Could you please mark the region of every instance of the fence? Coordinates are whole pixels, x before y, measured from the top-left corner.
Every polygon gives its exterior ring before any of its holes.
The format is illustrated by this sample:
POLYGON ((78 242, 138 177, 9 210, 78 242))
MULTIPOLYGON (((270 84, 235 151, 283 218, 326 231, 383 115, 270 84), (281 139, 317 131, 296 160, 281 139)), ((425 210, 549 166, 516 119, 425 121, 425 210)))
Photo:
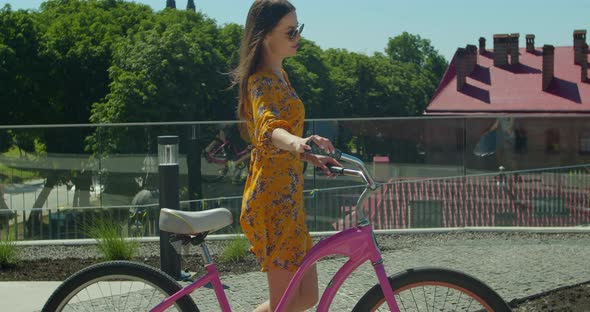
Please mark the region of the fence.
MULTIPOLYGON (((376 229, 436 228, 473 226, 478 227, 507 226, 542 227, 556 227, 590 225, 590 165, 500 173, 499 174, 429 179, 393 179, 384 185, 381 191, 370 198, 365 208, 366 215, 376 229)), ((154 236, 158 234, 157 223, 158 204, 96 208, 92 207, 49 210, 40 208, 44 213, 41 221, 37 220, 28 225, 24 214, 2 215, 4 232, 14 231, 21 238, 27 236, 27 231, 33 231, 38 239, 85 238, 86 234, 85 226, 91 225, 94 218, 106 216, 124 225, 127 234, 139 236, 154 236)), ((307 190, 304 195, 309 227, 312 231, 342 230, 356 224, 355 204, 363 186, 346 186, 341 187, 307 190)), ((223 207, 230 209, 234 216, 234 226, 223 230, 226 234, 239 232, 240 195, 232 197, 181 202, 181 210, 199 210, 223 207)))
MULTIPOLYGON (((590 166, 574 166, 568 167, 510 172, 488 175, 479 175, 449 178, 412 180, 408 179, 391 180, 381 191, 369 201, 366 213, 376 229, 389 229, 441 227, 465 227, 469 226, 480 227, 504 226, 541 227, 557 227, 590 225, 590 166)), ((355 218, 350 215, 342 218, 333 225, 339 230, 349 227, 355 218)), ((353 207, 341 205, 342 213, 348 213, 353 207)))

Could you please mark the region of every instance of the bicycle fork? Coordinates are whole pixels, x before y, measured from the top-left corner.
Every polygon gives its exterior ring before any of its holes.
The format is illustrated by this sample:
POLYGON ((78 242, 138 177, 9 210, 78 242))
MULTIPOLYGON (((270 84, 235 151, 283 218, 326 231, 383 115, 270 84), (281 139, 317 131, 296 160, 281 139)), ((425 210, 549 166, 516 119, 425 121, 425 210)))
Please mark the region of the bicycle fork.
MULTIPOLYGON (((394 294, 391 283, 389 281, 388 277, 384 268, 384 263, 378 243, 374 233, 371 226, 371 231, 370 231, 373 244, 374 253, 379 256, 379 260, 372 262, 373 267, 384 295, 386 301, 390 311, 395 312, 400 312, 399 307, 396 302, 394 294)), ((361 220, 361 224, 369 225, 369 222, 363 216, 363 220, 361 220)))
POLYGON ((373 267, 378 279, 386 301, 388 305, 390 311, 394 312, 398 312, 400 311, 396 301, 395 302, 395 297, 393 292, 392 287, 389 281, 383 265, 383 260, 381 260, 376 263, 372 263, 373 267))

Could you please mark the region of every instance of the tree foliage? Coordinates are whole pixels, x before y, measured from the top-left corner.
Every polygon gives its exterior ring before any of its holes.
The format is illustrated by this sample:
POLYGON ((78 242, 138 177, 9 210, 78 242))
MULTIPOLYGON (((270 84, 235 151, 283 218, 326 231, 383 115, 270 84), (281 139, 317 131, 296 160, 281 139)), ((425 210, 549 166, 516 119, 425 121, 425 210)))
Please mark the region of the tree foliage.
MULTIPOLYGON (((13 11, 8 5, 0 10, 0 76, 2 80, 0 98, 6 110, 0 117, 0 124, 103 123, 145 121, 216 120, 235 120, 237 89, 230 89, 229 71, 237 65, 240 40, 244 28, 235 24, 220 25, 199 11, 166 9, 155 13, 148 6, 121 0, 51 0, 42 4, 38 11, 13 11)), ((322 50, 315 42, 303 39, 298 55, 284 62, 289 77, 306 106, 306 118, 412 116, 422 114, 448 63, 425 38, 404 32, 388 40, 383 53, 368 55, 337 49, 322 50)), ((92 132, 66 132, 38 137, 50 152, 76 152, 93 149, 92 132)), ((167 1, 171 7, 175 1, 167 1)))

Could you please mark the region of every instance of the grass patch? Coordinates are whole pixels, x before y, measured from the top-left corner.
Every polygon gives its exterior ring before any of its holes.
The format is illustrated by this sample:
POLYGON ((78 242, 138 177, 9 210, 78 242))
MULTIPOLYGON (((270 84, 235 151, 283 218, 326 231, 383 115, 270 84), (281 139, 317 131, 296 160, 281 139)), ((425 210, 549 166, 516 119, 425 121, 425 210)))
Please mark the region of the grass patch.
POLYGON ((108 218, 96 218, 90 225, 86 232, 90 237, 95 238, 98 242, 97 248, 103 255, 104 259, 108 261, 115 260, 132 260, 136 254, 140 243, 136 240, 126 239, 123 233, 124 224, 118 223, 108 218))
POLYGON ((0 268, 7 268, 14 267, 20 260, 20 256, 19 251, 14 241, 9 238, 0 240, 0 268))
POLYGON ((250 244, 248 240, 242 235, 237 235, 230 240, 224 248, 220 256, 220 261, 225 263, 230 262, 235 262, 243 260, 248 253, 249 248, 250 244))

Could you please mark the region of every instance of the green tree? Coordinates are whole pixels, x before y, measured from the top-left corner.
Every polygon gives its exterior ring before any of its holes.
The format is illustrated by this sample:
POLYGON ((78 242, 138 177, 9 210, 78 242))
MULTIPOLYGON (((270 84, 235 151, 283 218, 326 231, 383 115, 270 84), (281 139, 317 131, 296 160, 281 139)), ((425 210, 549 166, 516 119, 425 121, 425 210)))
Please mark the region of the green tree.
MULTIPOLYGON (((27 46, 27 52, 20 54, 26 59, 25 66, 10 74, 17 79, 8 79, 17 84, 21 76, 32 81, 43 79, 38 88, 33 88, 35 95, 23 105, 23 109, 30 111, 34 118, 27 118, 27 115, 17 116, 13 120, 31 123, 88 123, 91 104, 105 96, 108 90, 109 80, 107 70, 111 63, 112 45, 140 21, 151 13, 149 7, 121 1, 109 0, 98 1, 58 0, 42 3, 39 13, 25 12, 17 12, 21 21, 30 20, 37 25, 38 33, 36 46, 27 46), (36 71, 30 74, 26 68, 36 71), (34 66, 35 62, 39 62, 40 66, 34 66)), ((90 134, 90 127, 75 131, 65 128, 33 132, 19 131, 30 138, 27 140, 16 137, 15 141, 19 147, 25 145, 34 146, 31 142, 38 141, 46 153, 70 153, 79 154, 84 152, 84 138, 90 134)), ((46 179, 45 185, 32 207, 39 208, 43 206, 54 186, 64 180, 65 176, 72 176, 76 185, 77 197, 82 199, 80 205, 88 205, 90 176, 81 172, 69 173, 51 168, 41 173, 46 179)), ((32 222, 40 224, 40 213, 36 211, 30 215, 27 224, 30 230, 32 222)), ((19 91, 19 87, 12 87, 10 91, 19 91)))
POLYGON ((373 76, 370 61, 370 57, 363 54, 355 53, 340 49, 329 49, 324 53, 324 58, 330 69, 330 79, 335 86, 335 97, 338 107, 342 113, 342 116, 351 117, 366 117, 377 112, 371 112, 369 105, 369 100, 371 89, 374 85, 374 81, 375 77, 373 76))
POLYGON ((97 123, 114 122, 186 120, 200 120, 210 117, 211 105, 205 105, 215 101, 220 93, 229 86, 229 76, 222 74, 226 68, 226 59, 218 48, 219 32, 213 20, 205 18, 201 13, 165 10, 157 14, 154 21, 145 24, 142 30, 122 40, 114 54, 113 63, 109 70, 111 81, 110 90, 104 101, 96 102, 93 106, 91 121, 97 123))
MULTIPOLYGON (((0 82, 0 101, 3 107, 3 111, 0 115, 0 124, 21 124, 41 121, 38 112, 44 110, 49 90, 47 86, 48 76, 48 62, 39 54, 40 42, 42 35, 36 13, 22 10, 12 11, 10 6, 6 5, 0 11, 0 82)), ((4 149, 11 147, 4 145, 4 149)), ((24 138, 19 141, 24 142, 24 138)))
POLYGON ((223 25, 219 32, 219 42, 218 48, 225 61, 222 68, 222 72, 220 77, 227 76, 227 80, 221 80, 228 83, 219 94, 219 98, 218 102, 221 105, 211 105, 212 113, 211 118, 215 120, 236 120, 237 101, 238 93, 236 88, 229 89, 230 78, 228 74, 235 68, 237 67, 239 60, 239 49, 243 32, 243 27, 234 23, 223 25))
POLYGON ((385 51, 392 61, 395 61, 403 63, 412 63, 425 68, 427 70, 433 73, 436 78, 440 79, 446 70, 447 64, 446 60, 434 48, 431 44, 430 40, 421 38, 419 35, 414 35, 404 31, 401 35, 389 39, 385 51))
POLYGON ((310 41, 303 39, 300 42, 300 48, 298 53, 294 58, 288 59, 285 63, 286 71, 290 74, 289 78, 299 96, 305 104, 306 110, 306 118, 319 118, 334 117, 338 110, 334 108, 334 97, 333 93, 334 89, 330 80, 329 69, 322 58, 323 51, 317 45, 310 41))

